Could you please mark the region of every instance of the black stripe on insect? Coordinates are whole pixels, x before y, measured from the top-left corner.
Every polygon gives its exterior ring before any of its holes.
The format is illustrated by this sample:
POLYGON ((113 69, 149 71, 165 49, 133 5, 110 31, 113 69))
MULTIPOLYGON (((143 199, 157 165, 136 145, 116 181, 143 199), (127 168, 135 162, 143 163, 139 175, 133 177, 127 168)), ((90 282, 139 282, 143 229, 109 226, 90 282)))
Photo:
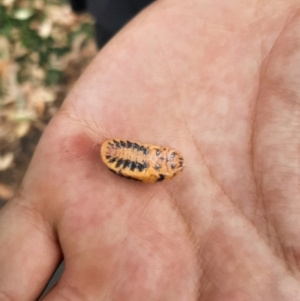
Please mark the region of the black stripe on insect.
POLYGON ((134 148, 138 150, 140 149, 140 146, 138 144, 134 142, 132 146, 133 150, 134 148))
POLYGON ((109 163, 113 163, 118 159, 114 157, 110 159, 109 162, 109 163))
POLYGON ((114 141, 114 145, 116 148, 120 148, 120 143, 118 141, 114 140, 112 141, 114 141))
POLYGON ((123 160, 122 159, 118 159, 117 163, 116 164, 116 168, 120 167, 123 163, 123 160))
POLYGON ((140 149, 138 150, 142 151, 146 156, 149 152, 149 148, 145 148, 144 146, 140 146, 140 149))
POLYGON ((130 166, 131 164, 130 165, 131 161, 127 159, 128 160, 124 160, 123 163, 123 167, 121 168, 125 168, 130 166))
POLYGON ((134 170, 136 167, 136 163, 135 162, 131 162, 130 166, 129 167, 131 171, 135 171, 134 170))
POLYGON ((144 164, 138 163, 137 162, 137 167, 140 173, 141 172, 145 169, 145 168, 144 164))
POLYGON ((166 178, 165 177, 163 174, 159 174, 159 179, 158 177, 157 182, 162 181, 166 178))
MULTIPOLYGON (((127 165, 127 161, 126 163, 126 167, 128 166, 132 172, 133 171, 136 169, 138 169, 139 172, 142 172, 146 167, 147 169, 148 165, 144 160, 142 163, 137 162, 133 162, 128 160, 129 161, 127 165)), ((123 165, 124 167, 124 162, 123 165)))
POLYGON ((120 140, 120 143, 121 147, 126 147, 126 143, 124 141, 120 140))

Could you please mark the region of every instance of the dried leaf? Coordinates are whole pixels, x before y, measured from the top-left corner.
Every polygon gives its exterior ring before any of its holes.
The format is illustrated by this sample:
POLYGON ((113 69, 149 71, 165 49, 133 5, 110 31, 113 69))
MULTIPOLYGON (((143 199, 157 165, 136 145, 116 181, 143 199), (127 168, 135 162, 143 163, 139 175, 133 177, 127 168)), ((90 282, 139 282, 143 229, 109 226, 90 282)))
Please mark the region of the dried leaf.
POLYGON ((0 61, 0 78, 4 78, 6 71, 7 67, 7 63, 3 61, 0 61))
POLYGON ((2 0, 2 5, 8 7, 12 7, 13 3, 14 5, 15 0, 2 0))
POLYGON ((30 122, 26 121, 28 122, 22 122, 18 123, 14 130, 16 137, 20 138, 25 136, 29 131, 30 127, 30 122))
POLYGON ((52 101, 56 100, 56 94, 54 93, 55 92, 48 89, 43 89, 43 93, 42 94, 44 101, 45 102, 54 102, 52 101))
POLYGON ((69 5, 64 5, 58 6, 54 5, 50 5, 46 7, 46 12, 53 23, 66 27, 70 27, 71 26, 75 23, 76 19, 76 14, 72 13, 71 9, 69 5))
POLYGON ((44 81, 46 76, 45 70, 37 65, 33 65, 31 69, 31 84, 35 87, 43 86, 44 85, 44 81))
POLYGON ((86 36, 83 34, 79 34, 81 35, 77 35, 75 39, 73 40, 72 45, 72 52, 73 52, 75 57, 77 58, 79 57, 81 48, 83 43, 86 39, 86 36))
POLYGON ((47 19, 41 24, 40 25, 38 29, 38 35, 42 37, 43 38, 48 38, 50 35, 52 28, 53 24, 52 23, 50 20, 51 19, 47 19))
POLYGON ((9 168, 11 165, 13 161, 14 157, 13 153, 9 152, 11 153, 6 153, 5 155, 1 156, 0 157, 0 171, 3 171, 9 168))
POLYGON ((8 117, 9 117, 9 120, 11 120, 15 122, 26 121, 32 121, 36 120, 36 115, 34 111, 27 109, 28 110, 23 109, 16 112, 11 113, 8 117))
POLYGON ((40 57, 39 53, 37 52, 32 52, 30 55, 31 64, 32 63, 39 63, 40 57))
POLYGON ((55 54, 51 54, 49 58, 49 64, 51 67, 51 69, 53 69, 61 71, 65 69, 69 60, 68 61, 68 56, 70 55, 69 53, 62 58, 58 58, 55 54))
POLYGON ((46 106, 44 102, 40 101, 36 101, 34 104, 34 108, 40 118, 43 116, 46 106))
POLYGON ((13 52, 13 54, 14 58, 18 58, 23 56, 27 54, 28 52, 29 54, 29 49, 24 47, 20 41, 19 41, 17 42, 16 42, 13 52))
POLYGON ((17 63, 13 62, 9 62, 6 67, 6 69, 3 78, 3 82, 5 86, 7 89, 8 98, 15 100, 19 98, 20 94, 20 90, 19 85, 17 79, 17 73, 19 69, 19 67, 17 63))
MULTIPOLYGON (((29 83, 27 83, 22 85, 22 90, 24 94, 27 99, 27 101, 30 105, 31 109, 32 109, 36 112, 39 117, 42 117, 44 113, 46 107, 46 103, 51 102, 53 102, 56 98, 56 94, 54 91, 44 87, 35 87, 35 88, 29 83)), ((32 114, 31 110, 29 110, 30 114, 32 114)))
POLYGON ((6 122, 5 123, 1 125, 0 130, 0 146, 4 145, 3 141, 11 140, 10 139, 11 135, 12 137, 13 129, 14 127, 12 123, 6 122))
POLYGON ((21 40, 20 39, 20 29, 18 28, 12 28, 10 32, 10 38, 15 41, 21 40))
POLYGON ((10 186, 0 183, 0 198, 4 200, 7 200, 13 197, 14 193, 14 190, 10 186))
POLYGON ((3 37, 0 37, 0 80, 1 78, 0 85, 0 91, 3 91, 6 87, 7 89, 7 71, 9 64, 10 55, 9 44, 7 39, 3 37))
POLYGON ((66 47, 68 45, 67 32, 62 28, 58 26, 55 26, 52 31, 51 33, 51 37, 52 37, 55 43, 54 46, 57 47, 66 47))
POLYGON ((55 100, 56 98, 55 92, 51 90, 44 87, 39 87, 35 89, 33 89, 33 90, 28 97, 29 97, 29 101, 30 103, 43 102, 51 102, 55 100))
POLYGON ((0 60, 3 61, 8 61, 10 57, 10 47, 9 42, 6 37, 0 36, 0 60))
POLYGON ((35 9, 40 10, 44 9, 44 6, 45 4, 43 0, 33 0, 33 5, 35 9))

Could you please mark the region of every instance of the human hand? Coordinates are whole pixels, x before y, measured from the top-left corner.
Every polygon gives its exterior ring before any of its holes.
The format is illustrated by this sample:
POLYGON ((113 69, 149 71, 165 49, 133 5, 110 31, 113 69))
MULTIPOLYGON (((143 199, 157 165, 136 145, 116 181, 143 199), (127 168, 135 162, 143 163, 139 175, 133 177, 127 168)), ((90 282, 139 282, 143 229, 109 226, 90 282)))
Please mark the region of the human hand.
POLYGON ((71 92, 59 113, 48 126, 39 144, 18 195, 0 211, 0 300, 35 300, 60 260, 65 259, 65 269, 61 279, 43 300, 177 301, 293 300, 300 300, 299 264, 300 246, 300 168, 299 156, 300 134, 300 49, 300 6, 298 1, 167 1, 157 2, 137 17, 102 50, 71 92), (182 173, 172 181, 149 185, 120 178, 108 171, 99 159, 99 145, 108 138, 119 138, 173 147, 183 154, 186 166, 182 173))

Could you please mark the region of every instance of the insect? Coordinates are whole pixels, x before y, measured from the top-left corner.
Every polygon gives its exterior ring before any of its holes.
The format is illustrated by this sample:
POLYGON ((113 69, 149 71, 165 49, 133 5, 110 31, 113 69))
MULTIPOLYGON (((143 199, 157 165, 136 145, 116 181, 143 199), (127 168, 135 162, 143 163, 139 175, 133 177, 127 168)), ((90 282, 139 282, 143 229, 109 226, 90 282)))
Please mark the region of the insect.
POLYGON ((184 166, 184 160, 181 154, 177 150, 165 147, 147 144, 143 144, 126 140, 116 139, 104 141, 101 147, 100 154, 103 161, 111 171, 117 174, 117 175, 147 183, 153 183, 170 179, 181 172, 184 166))

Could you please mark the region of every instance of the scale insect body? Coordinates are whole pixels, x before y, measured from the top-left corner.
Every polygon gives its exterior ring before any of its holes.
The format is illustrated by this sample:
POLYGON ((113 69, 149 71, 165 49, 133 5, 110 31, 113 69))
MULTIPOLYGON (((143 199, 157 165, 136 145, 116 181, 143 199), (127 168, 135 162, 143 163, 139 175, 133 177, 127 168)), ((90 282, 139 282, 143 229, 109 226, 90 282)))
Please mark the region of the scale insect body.
POLYGON ((126 140, 116 139, 108 140, 103 143, 100 151, 101 157, 106 166, 113 172, 120 176, 148 183, 152 183, 172 179, 173 177, 181 172, 184 166, 184 160, 181 154, 177 150, 170 148, 147 144, 143 144, 126 140))

